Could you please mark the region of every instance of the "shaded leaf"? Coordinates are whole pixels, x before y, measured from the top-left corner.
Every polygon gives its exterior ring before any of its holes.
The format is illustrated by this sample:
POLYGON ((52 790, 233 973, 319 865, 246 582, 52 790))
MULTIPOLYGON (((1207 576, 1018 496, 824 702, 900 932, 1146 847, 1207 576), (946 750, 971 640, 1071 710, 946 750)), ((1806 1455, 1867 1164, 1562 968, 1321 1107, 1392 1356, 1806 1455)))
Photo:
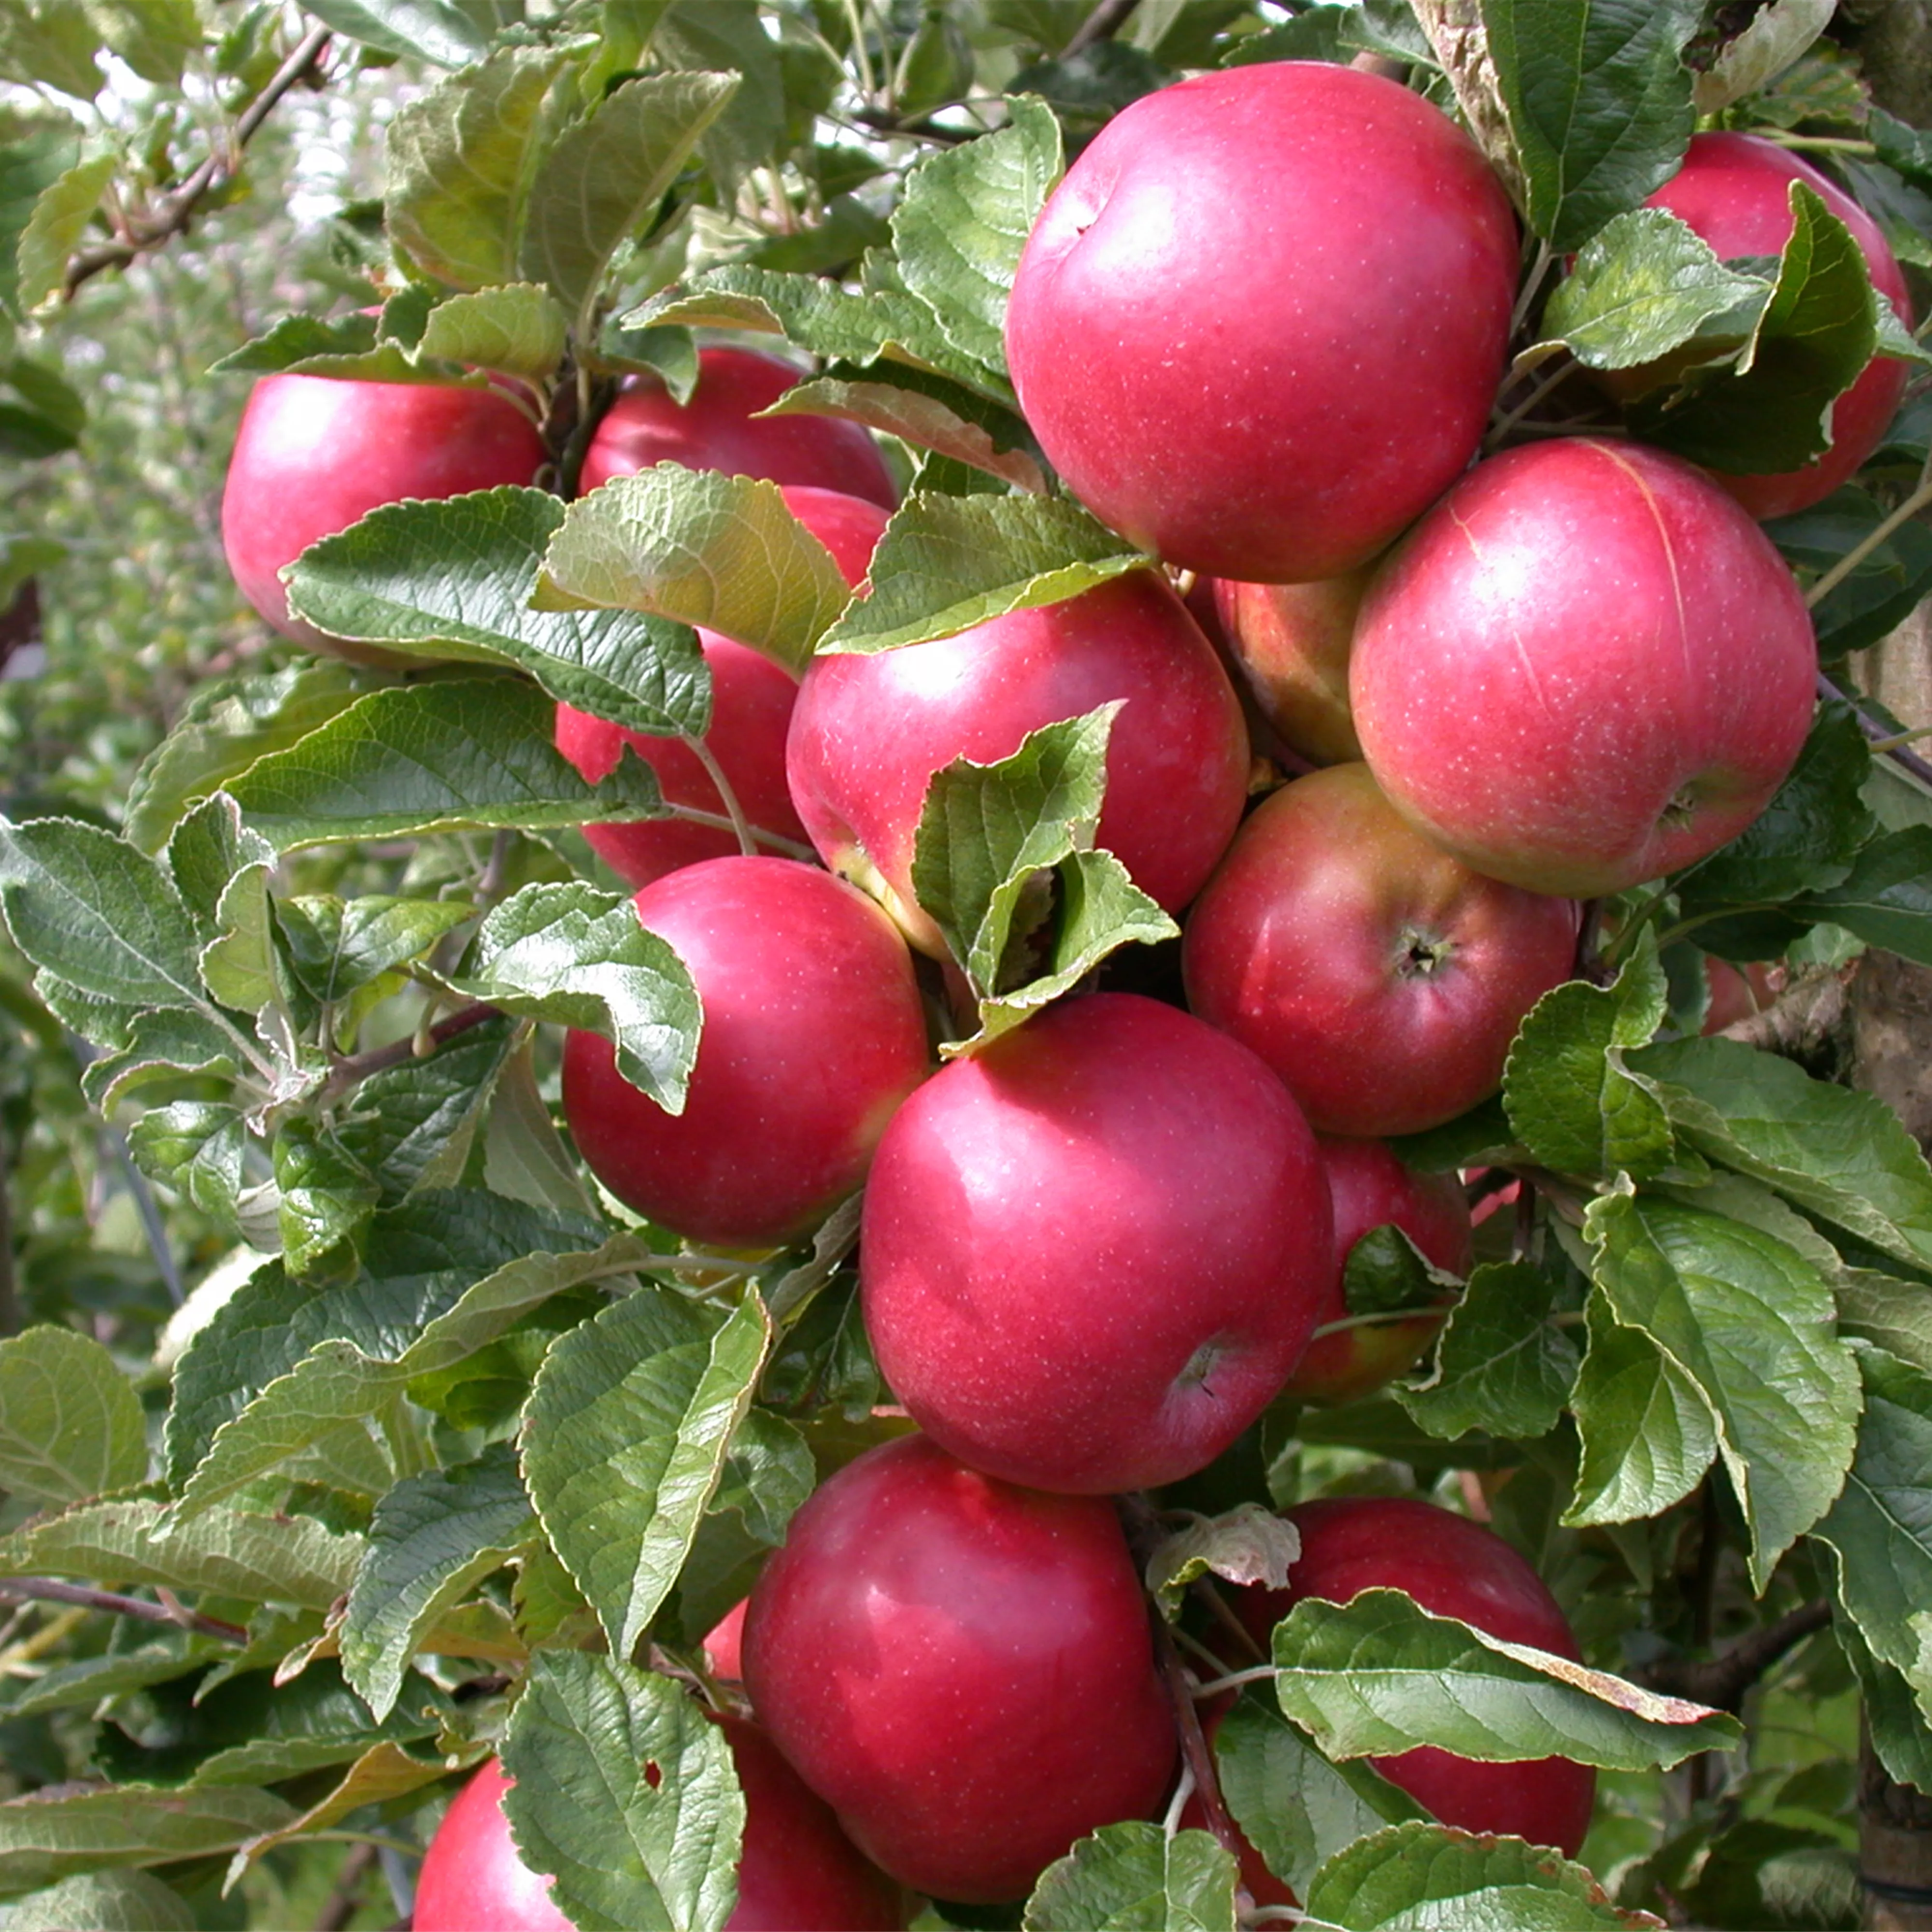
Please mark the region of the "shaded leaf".
POLYGON ((1430 1433, 1452 1438, 1475 1430, 1508 1439, 1534 1440, 1556 1426, 1577 1375, 1577 1351, 1567 1334, 1550 1322, 1560 1286, 1548 1273, 1528 1263, 1514 1262, 1480 1265, 1472 1273, 1462 1298, 1448 1316, 1431 1375, 1418 1388, 1396 1387, 1391 1393, 1412 1417, 1430 1433))
POLYGON ((56 1504, 74 1502, 139 1482, 147 1473, 147 1449, 141 1404, 133 1386, 102 1343, 65 1328, 40 1324, 0 1342, 0 1486, 56 1504))
POLYGON ((1067 1855, 1046 1868, 1028 1902, 1022 1924, 1030 1932, 1234 1932, 1238 1868, 1233 1857, 1205 1830, 1184 1830, 1169 1838, 1158 1824, 1131 1820, 1106 1826, 1076 1843, 1067 1855))

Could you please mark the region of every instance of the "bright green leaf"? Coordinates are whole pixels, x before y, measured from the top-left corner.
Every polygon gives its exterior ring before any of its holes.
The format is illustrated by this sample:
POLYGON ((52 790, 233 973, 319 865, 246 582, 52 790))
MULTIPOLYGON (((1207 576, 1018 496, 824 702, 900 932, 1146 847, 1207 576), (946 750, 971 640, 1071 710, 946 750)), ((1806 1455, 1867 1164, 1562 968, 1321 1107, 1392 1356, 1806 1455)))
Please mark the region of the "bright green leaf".
POLYGON ((416 56, 445 68, 463 68, 488 52, 488 37, 474 16, 475 9, 466 9, 455 0, 314 0, 308 10, 330 28, 347 38, 397 56, 416 56))
POLYGON ((1022 1921, 1027 1932, 1233 1932, 1236 1924, 1234 1890, 1240 1875, 1234 1858, 1205 1830, 1185 1830, 1169 1838, 1157 1823, 1131 1820, 1108 1825, 1077 1842, 1069 1852, 1041 1874, 1022 1921))

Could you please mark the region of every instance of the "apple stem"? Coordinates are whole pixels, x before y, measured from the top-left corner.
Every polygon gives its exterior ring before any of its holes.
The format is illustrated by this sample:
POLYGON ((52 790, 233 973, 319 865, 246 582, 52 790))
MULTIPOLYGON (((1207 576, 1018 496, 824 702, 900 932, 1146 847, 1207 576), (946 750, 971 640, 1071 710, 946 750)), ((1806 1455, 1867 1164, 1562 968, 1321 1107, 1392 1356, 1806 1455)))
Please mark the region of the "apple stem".
POLYGON ((1573 357, 1565 355, 1556 358, 1556 368, 1532 386, 1526 398, 1495 422, 1485 440, 1485 451, 1494 451, 1509 434, 1541 403, 1570 377, 1578 366, 1573 357))
POLYGON ((1198 1684, 1190 1691, 1190 1698, 1204 1700, 1217 1696, 1229 1690, 1242 1688, 1249 1684, 1273 1681, 1279 1674, 1276 1667, 1270 1664, 1230 1673, 1198 1684))
MULTIPOLYGON (((757 826, 752 826, 751 835, 758 846, 809 865, 818 863, 818 855, 813 848, 757 826)), ((722 814, 707 812, 696 808, 672 805, 668 815, 684 821, 734 832, 738 829, 730 818, 722 814)))
POLYGON ((738 840, 742 856, 756 856, 757 848, 754 836, 743 810, 719 763, 701 736, 688 735, 684 740, 710 777, 726 808, 731 828, 738 840))
POLYGON ((1444 1320, 1449 1310, 1441 1306, 1424 1306, 1372 1312, 1342 1318, 1317 1328, 1310 1336, 1311 1342, 1329 1335, 1372 1326, 1397 1324, 1421 1319, 1444 1320))
POLYGON ((1224 1848, 1238 1860, 1242 1841, 1220 1792, 1214 1760, 1201 1724, 1194 1685, 1164 1618, 1150 1611, 1162 1673, 1178 1728, 1185 1768, 1192 1776, 1208 1828, 1224 1848))
POLYGON ((1513 340, 1526 322, 1554 258, 1551 246, 1546 239, 1539 242, 1509 320, 1508 339, 1513 340))
POLYGON ((1196 1790, 1196 1780, 1191 1766, 1184 1762, 1181 1772, 1162 1822, 1163 1835, 1170 1839, 1176 1835, 1180 1828, 1180 1820, 1187 1802, 1196 1790))

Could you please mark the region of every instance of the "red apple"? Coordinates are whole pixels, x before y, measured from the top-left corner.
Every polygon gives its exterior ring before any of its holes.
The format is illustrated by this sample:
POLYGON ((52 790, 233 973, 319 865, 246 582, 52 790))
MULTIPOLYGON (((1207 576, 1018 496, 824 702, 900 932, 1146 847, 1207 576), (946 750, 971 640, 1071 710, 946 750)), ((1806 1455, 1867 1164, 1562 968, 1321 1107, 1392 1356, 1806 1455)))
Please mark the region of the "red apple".
POLYGON ((312 544, 346 528, 376 508, 406 498, 440 499, 504 484, 529 485, 546 457, 537 429, 514 402, 497 390, 276 374, 258 380, 245 406, 226 478, 221 509, 222 536, 229 566, 248 602, 275 629, 297 642, 358 661, 392 664, 412 662, 404 655, 332 639, 290 615, 280 572, 312 544))
MULTIPOLYGON (((1405 1591, 1426 1612, 1458 1619, 1499 1639, 1579 1660, 1580 1654, 1562 1610, 1529 1564, 1500 1538, 1484 1526, 1415 1498, 1349 1497, 1305 1503, 1288 1514, 1301 1537, 1301 1552, 1282 1592, 1252 1587, 1230 1592, 1240 1618, 1266 1651, 1273 1625, 1305 1598, 1345 1604, 1364 1589, 1388 1587, 1405 1591)), ((1426 1746, 1370 1762, 1381 1774, 1419 1800, 1445 1823, 1472 1831, 1515 1834, 1575 1857, 1589 1828, 1594 1789, 1594 1771, 1562 1757, 1513 1763, 1476 1762, 1426 1746)))
MULTIPOLYGON (((1436 1268, 1466 1277, 1473 1261, 1472 1222, 1461 1184, 1454 1172, 1426 1175, 1408 1167, 1384 1142, 1323 1137, 1319 1143, 1327 1168, 1334 1211, 1337 1266, 1330 1292, 1317 1315, 1317 1328, 1346 1318, 1343 1278, 1348 1255, 1358 1241, 1373 1228, 1394 1223, 1436 1268)), ((1356 1400, 1409 1367, 1427 1348, 1441 1326, 1438 1317, 1425 1313, 1410 1319, 1372 1324, 1316 1338, 1282 1394, 1292 1400, 1329 1404, 1356 1400)))
MULTIPOLYGON (((712 681, 712 716, 705 742, 753 827, 802 844, 807 838, 785 783, 785 742, 799 684, 791 674, 763 653, 700 626, 697 633, 712 681)), ((694 752, 680 739, 635 733, 560 703, 555 726, 557 748, 587 782, 595 784, 614 770, 627 744, 654 768, 667 801, 722 816, 728 815, 724 800, 694 752)), ((628 883, 641 886, 680 867, 740 850, 730 829, 674 818, 585 826, 585 836, 595 850, 628 883)), ((849 584, 862 580, 887 517, 868 500, 801 484, 781 488, 788 508, 831 552, 849 584)))
MULTIPOLYGON (((1913 313, 1905 279, 1881 229, 1862 208, 1807 160, 1769 140, 1739 133, 1711 132, 1694 136, 1680 171, 1649 197, 1647 206, 1666 208, 1687 223, 1723 258, 1774 256, 1780 254, 1794 228, 1790 184, 1801 181, 1823 200, 1831 212, 1848 227, 1864 256, 1874 286, 1910 327, 1913 313)), ((1878 357, 1832 405, 1830 448, 1797 470, 1769 476, 1712 472, 1724 488, 1759 519, 1788 515, 1817 503, 1850 478, 1880 443, 1901 401, 1910 365, 1898 358, 1878 357)))
POLYGON ((1108 1822, 1152 1814, 1167 1787, 1176 1756, 1175 1729, 1157 1676, 1138 1571, 1111 1504, 1098 1498, 1042 1495, 970 1472, 928 1439, 914 1435, 869 1450, 826 1481, 800 1510, 754 1589, 743 1633, 746 1677, 754 1706, 778 1748, 874 1861, 914 1890, 968 1902, 1018 1898, 1072 1841, 1108 1822))
POLYGON ((885 902, 916 946, 937 956, 944 950, 936 929, 913 902, 910 874, 920 812, 932 774, 960 757, 990 764, 1012 754, 1030 730, 1122 699, 1108 748, 1108 787, 1097 842, 1116 854, 1141 887, 1171 911, 1192 898, 1232 836, 1245 798, 1250 752, 1238 701, 1216 654, 1172 589, 1153 571, 1136 571, 1054 605, 1011 613, 946 638, 872 655, 820 655, 807 670, 794 712, 786 757, 792 797, 814 845, 832 868, 866 886, 885 902))
POLYGON ((802 371, 790 363, 748 350, 714 345, 699 351, 699 380, 688 404, 674 403, 661 379, 632 376, 598 425, 586 452, 580 474, 579 490, 586 494, 608 481, 667 462, 856 495, 890 509, 898 500, 890 472, 867 430, 848 420, 819 416, 763 417, 758 415, 803 378, 802 371))
POLYGON ((1810 622, 1790 569, 1750 518, 1703 472, 1653 448, 1610 440, 1561 439, 1513 449, 1477 466, 1430 514, 1371 582, 1357 628, 1350 669, 1352 710, 1367 760, 1392 802, 1418 827, 1478 871, 1534 891, 1586 897, 1614 892, 1688 866, 1736 836, 1762 812, 1795 761, 1812 718, 1816 660, 1810 622))
POLYGON ((1333 1274, 1331 1210, 1319 1151, 1287 1092, 1253 1054, 1178 1010, 1137 995, 1100 994, 1064 1001, 931 1080, 898 1114, 880 1146, 865 1201, 860 1267, 866 1323, 886 1381, 920 1426, 975 1468, 1046 1490, 1096 1493, 1159 1486, 1202 1468, 1238 1436, 1275 1395, 1300 1356, 1333 1274))
POLYGON ((1540 994, 1570 976, 1578 926, 1574 904, 1482 878, 1418 834, 1388 803, 1365 765, 1354 763, 1310 774, 1272 795, 1250 818, 1186 922, 1182 964, 1191 1008, 1258 1053, 1296 1095, 1312 1124, 1322 1132, 1372 1137, 1418 1131, 1455 1117, 1497 1090, 1515 1029, 1540 994))
POLYGON ((740 1682, 742 1676, 742 1628, 749 1600, 746 1598, 734 1606, 704 1638, 702 1646, 707 1667, 716 1678, 724 1682, 740 1682))
POLYGON ((1704 968, 1708 992, 1708 1006, 1701 1032, 1706 1036, 1721 1033, 1727 1028, 1764 1010, 1778 997, 1767 965, 1754 962, 1741 968, 1709 954, 1704 957, 1704 968))
MULTIPOLYGON (((724 1932, 891 1932, 907 1924, 909 1905, 900 1888, 868 1863, 841 1832, 828 1807, 802 1783, 755 1724, 728 1717, 722 1719, 746 1804, 745 1832, 739 1871, 739 1899, 724 1932)), ((550 1880, 532 1871, 520 1858, 500 1801, 512 1784, 494 1758, 484 1765, 453 1801, 422 1861, 412 1924, 418 1932, 570 1932, 572 1924, 552 1900, 550 1880)))
POLYGON ((1361 752, 1348 705, 1348 661, 1354 627, 1369 573, 1366 569, 1310 584, 1265 584, 1215 580, 1214 600, 1230 654, 1269 724, 1288 748, 1320 765, 1360 759, 1361 752))
POLYGON ((601 1181, 626 1204, 693 1240, 730 1247, 774 1246, 804 1234, 860 1183, 886 1120, 926 1073, 928 1058, 923 1013, 908 952, 889 920, 856 890, 815 868, 779 859, 736 856, 706 861, 670 874, 636 896, 639 920, 670 943, 691 972, 704 1006, 703 1029, 685 1111, 670 1115, 621 1077, 609 1041, 574 1030, 566 1040, 562 1077, 563 1111, 580 1154, 601 1181))
POLYGON ((1207 74, 1143 97, 1114 118, 1070 169, 1036 222, 1018 269, 1005 328, 1008 362, 1030 426, 1071 490, 1102 520, 1168 562, 1243 581, 1304 581, 1352 569, 1387 545, 1450 483, 1476 451, 1502 372, 1519 263, 1516 224, 1504 190, 1473 142, 1444 115, 1394 82, 1342 66, 1286 62, 1207 74))

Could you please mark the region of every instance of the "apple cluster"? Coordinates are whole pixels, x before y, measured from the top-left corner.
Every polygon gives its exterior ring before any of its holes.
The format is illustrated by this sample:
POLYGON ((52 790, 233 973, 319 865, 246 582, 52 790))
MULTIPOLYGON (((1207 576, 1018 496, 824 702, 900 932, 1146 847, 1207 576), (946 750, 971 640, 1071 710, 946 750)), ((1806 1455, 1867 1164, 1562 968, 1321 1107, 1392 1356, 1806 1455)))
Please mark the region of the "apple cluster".
MULTIPOLYGON (((694 1244, 742 1250, 795 1242, 863 1186, 859 1272, 868 1334, 912 1431, 866 1452, 804 1504, 742 1615, 742 1679, 758 1724, 724 1720, 751 1807, 736 1927, 902 1924, 910 1892, 967 1902, 1017 1898, 1075 1839, 1114 1820, 1157 1815, 1174 1787, 1178 1744, 1136 1560, 1111 1497, 1179 1482, 1219 1457, 1273 1402, 1350 1401, 1414 1362, 1435 1317, 1352 1324, 1342 1298, 1346 1258, 1370 1228, 1394 1222, 1440 1270, 1467 1271, 1472 1228, 1459 1181, 1409 1170, 1386 1141, 1447 1121, 1495 1093, 1522 1017, 1576 967, 1582 905, 1696 862, 1756 818, 1793 764, 1811 717, 1816 654, 1803 600, 1754 518, 1818 500, 1869 453, 1897 400, 1902 367, 1878 360, 1840 404, 1832 450, 1790 478, 1718 478, 1625 436, 1538 434, 1483 455, 1516 304, 1520 239, 1508 199, 1473 142, 1432 105, 1354 69, 1288 62, 1208 75, 1146 97, 1108 123, 1050 197, 1017 269, 1006 355, 1028 424, 1069 490, 1160 564, 929 643, 815 659, 800 682, 737 640, 700 630, 714 696, 706 754, 560 706, 556 744, 592 781, 634 750, 674 806, 728 821, 722 778, 764 850, 683 817, 587 831, 695 981, 705 1019, 686 1110, 673 1118, 622 1078, 609 1042, 573 1034, 564 1048, 563 1111, 584 1160, 618 1201, 694 1244), (931 1040, 958 978, 913 881, 915 832, 934 773, 1010 757, 1031 731, 1115 705, 1097 842, 1160 908, 1185 918, 1180 999, 1088 988, 935 1071, 931 1040)), ((264 616, 291 633, 277 569, 379 502, 531 481, 544 456, 525 418, 499 394, 275 376, 257 386, 230 474, 224 526, 237 579, 264 616)), ((878 449, 850 422, 760 414, 798 372, 742 348, 708 346, 691 402, 634 380, 590 443, 584 488, 664 462, 768 478, 859 589, 896 497, 878 449)), ((1305 1504, 1288 1592, 1235 1593, 1253 1662, 1292 1601, 1390 1585, 1507 1640, 1576 1657, 1563 1615, 1529 1568, 1488 1530, 1426 1503, 1356 1499, 1305 1504)), ((1775 253, 1802 178, 1851 226, 1895 305, 1906 296, 1876 229, 1802 161, 1742 136, 1703 136, 1658 197, 1728 255, 1775 253)), ((1444 1820, 1576 1850, 1589 1820, 1592 1774, 1570 1763, 1478 1766, 1420 1750, 1379 1766, 1444 1820)), ((563 1924, 507 1844, 492 1766, 458 1798, 425 1868, 418 1926, 563 1924)), ((1286 1896, 1255 1859, 1244 1870, 1262 1902, 1286 1896)))

